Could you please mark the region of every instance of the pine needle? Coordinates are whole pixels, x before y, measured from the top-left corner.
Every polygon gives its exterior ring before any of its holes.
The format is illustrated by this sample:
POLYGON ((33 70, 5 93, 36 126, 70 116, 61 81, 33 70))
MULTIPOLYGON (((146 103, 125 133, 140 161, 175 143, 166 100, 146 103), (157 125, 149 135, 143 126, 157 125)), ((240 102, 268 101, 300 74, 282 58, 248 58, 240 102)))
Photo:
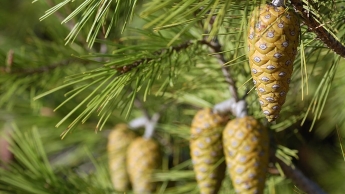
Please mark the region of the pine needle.
POLYGON ((340 136, 338 125, 336 125, 336 130, 339 141, 340 148, 341 150, 342 156, 345 162, 345 151, 343 147, 343 144, 341 134, 340 136))

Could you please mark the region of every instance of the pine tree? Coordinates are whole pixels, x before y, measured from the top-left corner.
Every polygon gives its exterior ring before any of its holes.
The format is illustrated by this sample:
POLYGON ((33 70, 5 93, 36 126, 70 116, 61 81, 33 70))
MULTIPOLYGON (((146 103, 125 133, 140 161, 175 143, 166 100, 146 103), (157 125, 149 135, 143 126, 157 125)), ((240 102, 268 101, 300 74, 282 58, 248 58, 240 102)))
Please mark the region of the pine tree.
MULTIPOLYGON (((208 108, 230 122, 250 115, 269 131, 269 164, 267 168, 264 193, 342 193, 345 189, 344 151, 345 121, 343 93, 345 82, 344 76, 345 66, 345 5, 344 1, 288 0, 261 1, 251 0, 116 0, 36 0, 32 2, 4 1, 0 7, 0 121, 0 193, 48 193, 121 193, 114 189, 108 164, 107 139, 110 132, 117 124, 124 123, 142 139, 156 142, 154 149, 146 149, 145 153, 154 150, 155 164, 149 177, 157 193, 177 194, 200 193, 191 158, 189 145, 192 119, 199 110, 208 108), (280 108, 279 117, 269 123, 261 107, 258 95, 260 88, 254 86, 257 78, 251 67, 252 63, 248 50, 248 44, 253 47, 257 42, 248 42, 253 28, 259 27, 255 41, 266 41, 264 36, 283 20, 280 16, 289 13, 299 20, 292 23, 300 26, 297 53, 294 61, 285 102, 280 108), (280 13, 270 26, 262 27, 260 22, 265 16, 254 18, 252 12, 269 4, 268 8, 259 13, 280 13)), ((218 194, 235 193, 233 178, 226 174, 218 194)), ((287 51, 277 49, 289 36, 287 31, 282 32, 277 30, 271 33, 281 33, 280 40, 264 43, 272 46, 274 52, 287 51)), ((260 58, 278 65, 280 56, 263 53, 260 58)), ((221 157, 214 167, 223 164, 225 159, 221 157)), ((279 81, 273 73, 268 75, 279 81)), ((241 123, 242 131, 247 128, 241 123)), ((133 154, 141 151, 136 148, 133 154)), ((127 193, 135 192, 130 188, 127 193)), ((204 145, 195 145, 200 149, 204 145)))

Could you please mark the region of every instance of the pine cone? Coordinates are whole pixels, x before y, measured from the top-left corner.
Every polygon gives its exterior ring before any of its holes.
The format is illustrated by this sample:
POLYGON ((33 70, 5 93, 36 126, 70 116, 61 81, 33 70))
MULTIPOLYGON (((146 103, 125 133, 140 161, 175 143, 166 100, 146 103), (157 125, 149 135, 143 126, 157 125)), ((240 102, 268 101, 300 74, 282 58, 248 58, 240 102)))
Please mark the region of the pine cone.
POLYGON ((126 191, 129 186, 129 179, 126 166, 126 157, 127 149, 129 145, 136 137, 135 133, 128 129, 126 124, 117 124, 114 128, 110 133, 108 137, 108 145, 107 145, 109 161, 109 165, 112 182, 115 190, 120 191, 126 191))
POLYGON ((151 178, 153 170, 158 168, 160 165, 160 161, 161 157, 160 154, 159 145, 155 141, 151 139, 147 139, 140 137, 132 142, 129 147, 127 153, 127 168, 134 192, 138 194, 143 194, 152 193, 155 189, 155 183, 151 182, 151 178))
POLYGON ((219 115, 213 114, 211 109, 205 109, 199 111, 195 116, 192 122, 191 135, 190 145, 191 155, 198 185, 201 194, 216 194, 220 188, 225 172, 225 164, 223 161, 220 165, 216 166, 223 156, 222 137, 223 124, 225 120, 219 115))
POLYGON ((227 124, 223 133, 223 137, 224 151, 226 159, 227 167, 235 189, 237 193, 256 194, 262 194, 265 184, 265 179, 269 156, 268 151, 269 142, 267 129, 260 124, 257 120, 248 116, 243 118, 239 118, 232 120, 227 124))
POLYGON ((249 62, 254 84, 258 93, 262 110, 269 122, 274 121, 278 116, 282 106, 285 101, 286 95, 289 89, 289 85, 293 69, 293 64, 297 51, 297 47, 299 43, 299 38, 300 30, 299 21, 292 11, 286 11, 284 7, 276 7, 272 5, 262 5, 253 11, 249 25, 248 40, 249 62))

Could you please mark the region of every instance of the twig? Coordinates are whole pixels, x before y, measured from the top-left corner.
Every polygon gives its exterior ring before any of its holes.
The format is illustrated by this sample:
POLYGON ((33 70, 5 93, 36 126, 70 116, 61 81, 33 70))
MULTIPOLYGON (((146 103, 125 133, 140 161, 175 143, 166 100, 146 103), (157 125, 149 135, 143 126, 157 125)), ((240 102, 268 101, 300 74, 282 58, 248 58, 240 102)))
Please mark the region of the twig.
MULTIPOLYGON (((218 40, 217 36, 213 37, 210 42, 209 40, 208 42, 208 36, 204 36, 203 40, 199 41, 200 44, 203 44, 208 46, 210 51, 216 58, 221 66, 221 69, 226 82, 228 83, 229 90, 231 95, 231 98, 214 106, 213 111, 216 113, 221 114, 225 114, 229 112, 231 112, 234 116, 239 117, 243 117, 247 115, 246 104, 245 100, 241 100, 239 99, 238 90, 236 86, 236 84, 229 69, 226 65, 228 62, 225 57, 223 53, 222 47, 218 40)), ((212 28, 214 21, 214 17, 212 17, 213 18, 209 21, 209 25, 211 29, 212 28)))
MULTIPOLYGON (((150 62, 151 61, 156 59, 158 58, 146 57, 133 62, 133 63, 128 64, 121 67, 117 67, 116 70, 123 74, 135 68, 144 63, 150 62)), ((168 48, 161 49, 159 50, 154 52, 153 54, 158 56, 165 52, 173 51, 178 52, 189 47, 190 46, 194 44, 190 41, 187 41, 179 45, 168 48)), ((158 59, 160 59, 159 57, 158 59)))
MULTIPOLYGON (((236 102, 239 101, 239 97, 234 79, 233 79, 231 74, 227 66, 226 65, 227 61, 222 53, 223 52, 221 48, 221 46, 217 38, 215 38, 211 41, 207 41, 205 37, 204 39, 196 42, 198 44, 207 45, 210 49, 211 51, 218 60, 221 66, 223 75, 224 75, 226 81, 229 85, 229 89, 232 97, 234 98, 236 102)), ((158 58, 147 57, 146 58, 142 58, 124 66, 116 68, 117 71, 122 74, 126 73, 139 66, 143 64, 151 61, 156 59, 158 58)), ((158 56, 165 52, 172 51, 178 52, 191 46, 192 45, 196 44, 191 41, 186 41, 186 42, 179 44, 179 45, 168 48, 161 49, 153 53, 154 55, 158 55, 158 56)))
POLYGON ((296 11, 300 14, 303 19, 304 23, 308 26, 309 29, 315 33, 318 37, 318 38, 322 40, 324 44, 325 44, 336 53, 342 57, 345 58, 345 46, 336 39, 332 34, 328 32, 326 28, 316 20, 314 18, 313 14, 310 14, 307 10, 303 8, 303 4, 301 0, 291 0, 291 3, 296 11))
POLYGON ((202 44, 203 44, 207 45, 210 49, 212 53, 217 59, 219 63, 221 66, 222 72, 225 78, 225 80, 229 85, 229 90, 232 96, 235 100, 236 102, 240 100, 239 99, 236 84, 235 86, 235 82, 227 66, 225 66, 227 63, 227 61, 222 53, 223 53, 223 49, 222 51, 221 46, 217 38, 214 38, 213 40, 209 42, 205 39, 199 42, 202 44))
POLYGON ((297 187, 303 191, 308 194, 326 194, 317 184, 308 178, 297 168, 293 166, 290 166, 286 164, 278 158, 275 155, 273 159, 273 160, 278 163, 286 176, 287 177, 292 180, 297 187))
MULTIPOLYGON (((229 85, 229 89, 232 96, 235 100, 237 102, 239 101, 239 97, 236 86, 235 81, 232 76, 231 74, 228 66, 226 66, 228 60, 225 59, 222 48, 221 44, 220 44, 217 36, 214 36, 209 43, 211 50, 214 55, 218 60, 218 61, 221 66, 223 75, 224 75, 226 81, 229 85)), ((213 16, 209 22, 210 29, 211 28, 213 28, 213 26, 215 19, 216 16, 213 16)), ((207 40, 207 35, 206 37, 205 36, 203 40, 207 40)))

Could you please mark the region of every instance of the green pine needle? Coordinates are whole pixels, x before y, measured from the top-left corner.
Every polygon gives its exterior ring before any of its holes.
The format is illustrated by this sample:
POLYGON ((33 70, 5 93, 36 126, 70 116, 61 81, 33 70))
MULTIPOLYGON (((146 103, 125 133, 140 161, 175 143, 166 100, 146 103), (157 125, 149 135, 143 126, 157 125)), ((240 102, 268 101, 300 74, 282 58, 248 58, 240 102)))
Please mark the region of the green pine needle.
MULTIPOLYGON (((113 28, 122 25, 122 29, 121 32, 123 32, 129 21, 131 21, 136 7, 138 3, 137 0, 88 0, 84 1, 68 15, 65 19, 61 21, 62 25, 72 20, 76 21, 73 28, 66 38, 66 44, 73 43, 83 28, 87 28, 89 32, 87 36, 86 41, 91 48, 95 42, 96 38, 100 36, 101 30, 104 37, 107 38, 113 28), (80 17, 79 20, 75 18, 80 17)), ((68 4, 74 2, 71 0, 66 0, 48 9, 45 13, 40 19, 41 21, 46 19, 57 12, 68 4)))

